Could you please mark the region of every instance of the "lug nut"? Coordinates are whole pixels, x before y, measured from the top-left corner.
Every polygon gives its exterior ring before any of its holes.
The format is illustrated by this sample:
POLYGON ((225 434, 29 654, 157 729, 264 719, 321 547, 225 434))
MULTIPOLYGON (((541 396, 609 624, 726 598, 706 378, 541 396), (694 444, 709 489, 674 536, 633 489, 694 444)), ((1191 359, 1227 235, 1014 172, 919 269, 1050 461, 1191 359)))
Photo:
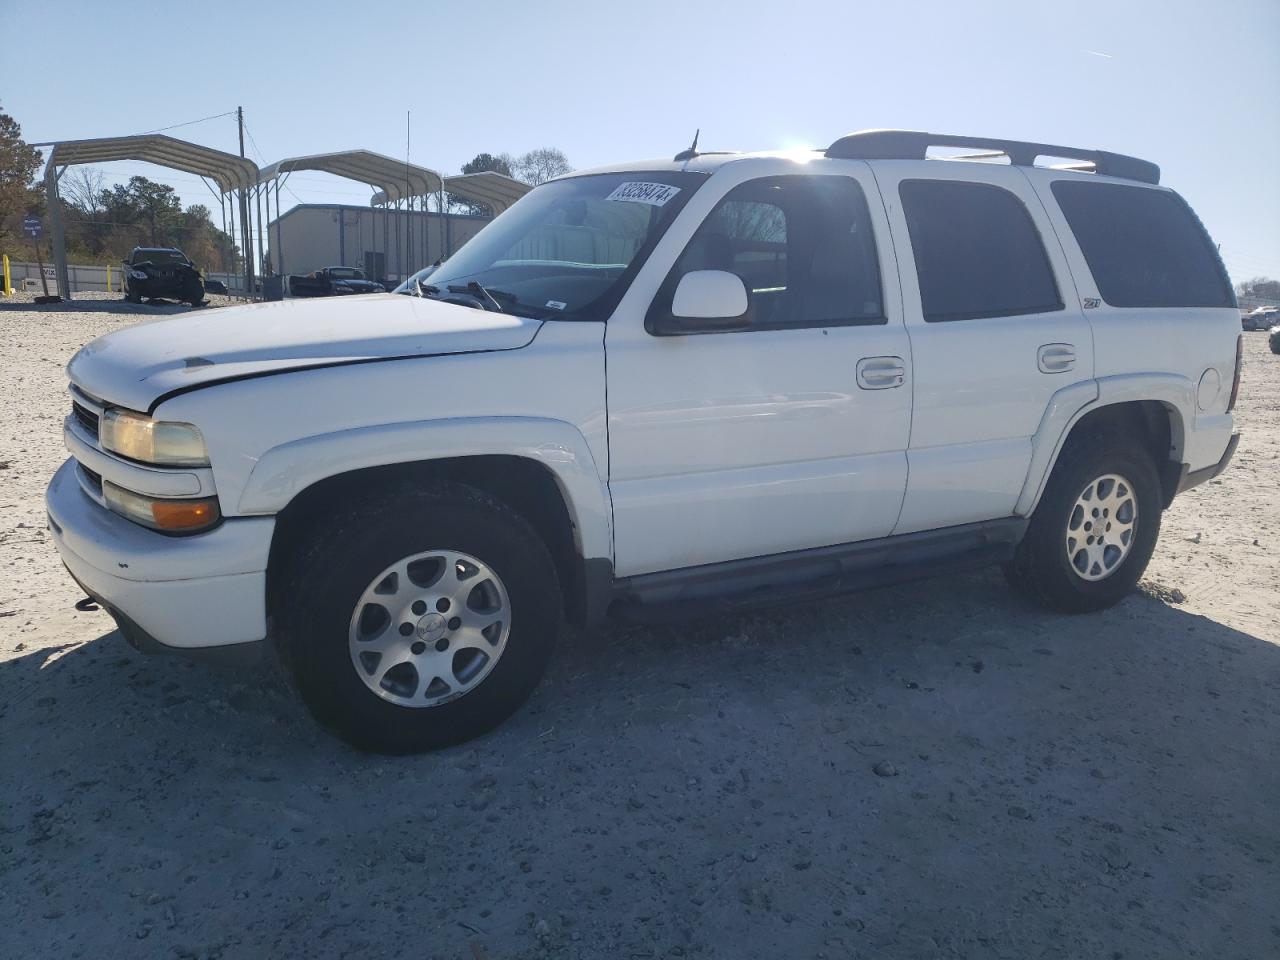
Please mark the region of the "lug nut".
POLYGON ((447 612, 450 608, 450 601, 446 598, 440 598, 436 604, 436 610, 441 613, 447 612))
POLYGON ((426 650, 426 644, 420 640, 411 645, 411 652, 415 655, 420 655, 426 650))
POLYGON ((426 612, 426 606, 425 602, 421 600, 413 601, 411 608, 414 614, 420 616, 426 612))
POLYGON ((449 641, 445 638, 441 638, 435 645, 436 651, 443 652, 447 650, 449 646, 449 641))
POLYGON ((409 623, 402 623, 399 628, 399 631, 402 636, 410 636, 414 631, 414 625, 409 623))

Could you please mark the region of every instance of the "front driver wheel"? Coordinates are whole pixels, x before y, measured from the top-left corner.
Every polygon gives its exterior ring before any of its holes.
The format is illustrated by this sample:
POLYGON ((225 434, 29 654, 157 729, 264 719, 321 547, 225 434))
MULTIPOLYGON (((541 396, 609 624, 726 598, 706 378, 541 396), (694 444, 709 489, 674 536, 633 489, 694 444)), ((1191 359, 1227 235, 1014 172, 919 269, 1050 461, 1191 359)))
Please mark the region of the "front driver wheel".
POLYGON ((1071 437, 1061 455, 1013 560, 1004 569, 1010 584, 1034 602, 1051 609, 1075 614, 1109 608, 1133 590, 1145 570, 1158 538, 1163 505, 1157 473, 1150 457, 1135 439, 1106 432, 1071 437))
POLYGON ((358 747, 382 753, 413 753, 459 743, 489 731, 513 713, 535 689, 552 652, 561 617, 560 589, 551 556, 529 524, 508 506, 470 487, 444 486, 433 490, 408 489, 377 498, 369 506, 335 518, 311 532, 290 565, 274 603, 280 650, 305 702, 320 723, 358 747))

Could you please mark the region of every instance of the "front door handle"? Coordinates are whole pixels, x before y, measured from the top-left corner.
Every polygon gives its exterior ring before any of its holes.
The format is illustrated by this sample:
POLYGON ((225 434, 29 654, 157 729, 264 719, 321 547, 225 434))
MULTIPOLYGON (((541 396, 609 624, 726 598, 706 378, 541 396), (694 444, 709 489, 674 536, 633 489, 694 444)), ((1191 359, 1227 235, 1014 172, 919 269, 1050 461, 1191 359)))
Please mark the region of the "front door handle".
POLYGON ((902 357, 888 356, 861 358, 856 365, 856 378, 859 387, 867 390, 888 389, 901 386, 905 378, 905 365, 902 357))
POLYGON ((1052 343, 1040 346, 1037 355, 1038 368, 1042 373, 1051 374, 1065 372, 1071 369, 1074 365, 1076 358, 1074 345, 1062 343, 1052 343))

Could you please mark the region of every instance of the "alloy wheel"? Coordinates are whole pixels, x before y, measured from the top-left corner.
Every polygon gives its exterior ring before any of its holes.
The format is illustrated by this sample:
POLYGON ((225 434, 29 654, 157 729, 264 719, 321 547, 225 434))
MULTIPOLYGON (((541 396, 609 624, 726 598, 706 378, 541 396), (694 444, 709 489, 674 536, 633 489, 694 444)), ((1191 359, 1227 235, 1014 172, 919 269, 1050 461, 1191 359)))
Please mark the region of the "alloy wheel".
POLYGON ((429 708, 457 699, 478 686, 493 669, 505 649, 511 626, 510 603, 504 584, 495 571, 477 558, 456 551, 436 550, 408 556, 388 567, 372 580, 355 605, 349 628, 349 646, 352 664, 367 688, 386 701, 412 708, 429 708))
POLYGON ((1065 545, 1068 562, 1077 575, 1087 581, 1101 581, 1114 573, 1128 556, 1135 539, 1138 516, 1137 500, 1131 482, 1117 474, 1106 474, 1089 482, 1079 494, 1069 516, 1065 536, 1065 545))

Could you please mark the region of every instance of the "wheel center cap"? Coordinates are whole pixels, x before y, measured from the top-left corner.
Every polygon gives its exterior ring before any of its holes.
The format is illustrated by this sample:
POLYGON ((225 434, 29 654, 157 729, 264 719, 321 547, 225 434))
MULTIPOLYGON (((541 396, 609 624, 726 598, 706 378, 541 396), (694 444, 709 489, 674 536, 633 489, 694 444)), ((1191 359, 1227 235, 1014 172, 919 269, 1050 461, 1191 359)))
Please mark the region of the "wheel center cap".
POLYGON ((438 640, 444 636, 447 628, 447 619, 438 612, 432 612, 423 616, 417 623, 416 634, 419 639, 429 642, 438 640))

